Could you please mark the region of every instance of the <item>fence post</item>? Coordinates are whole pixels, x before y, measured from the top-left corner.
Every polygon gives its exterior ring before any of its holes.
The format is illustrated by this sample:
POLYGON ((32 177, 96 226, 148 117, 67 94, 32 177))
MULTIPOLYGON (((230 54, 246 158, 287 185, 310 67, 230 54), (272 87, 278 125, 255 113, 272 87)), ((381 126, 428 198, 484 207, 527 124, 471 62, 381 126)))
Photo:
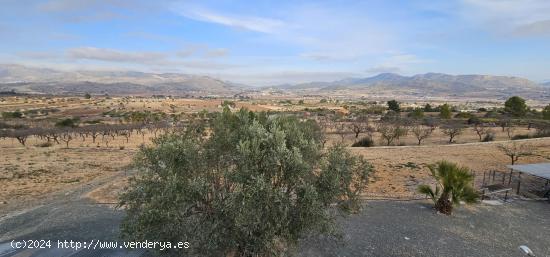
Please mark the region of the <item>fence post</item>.
POLYGON ((521 176, 522 172, 519 172, 518 179, 517 191, 516 194, 519 195, 520 189, 521 180, 521 176))
POLYGON ((513 173, 513 169, 510 169, 509 178, 508 186, 509 184, 510 186, 511 182, 513 173))

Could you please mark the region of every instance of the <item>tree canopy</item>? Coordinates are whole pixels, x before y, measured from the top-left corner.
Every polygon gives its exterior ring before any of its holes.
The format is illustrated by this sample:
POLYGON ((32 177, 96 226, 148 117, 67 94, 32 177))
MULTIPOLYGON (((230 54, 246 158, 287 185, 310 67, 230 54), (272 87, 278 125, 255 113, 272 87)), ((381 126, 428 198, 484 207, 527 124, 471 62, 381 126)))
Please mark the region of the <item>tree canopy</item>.
POLYGON ((391 100, 387 102, 388 108, 390 110, 396 112, 400 112, 400 106, 399 102, 398 102, 395 100, 391 100))
POLYGON ((358 195, 364 189, 372 166, 361 157, 350 154, 344 147, 336 146, 324 151, 321 146, 321 131, 314 121, 301 121, 294 117, 272 116, 242 110, 232 114, 227 108, 210 122, 201 121, 189 126, 184 130, 161 136, 149 147, 142 147, 135 162, 140 174, 130 181, 129 190, 121 196, 121 205, 126 207, 127 215, 122 225, 122 233, 128 240, 183 241, 193 242, 184 254, 193 253, 218 256, 232 254, 239 256, 275 256, 294 244, 300 237, 312 232, 333 234, 334 228, 332 212, 329 207, 334 204, 347 213, 359 209, 358 195))
POLYGON ((517 117, 521 117, 525 116, 528 110, 528 108, 524 99, 518 96, 513 96, 508 99, 505 103, 505 111, 513 116, 517 117))
POLYGON ((447 104, 442 104, 444 105, 440 106, 440 117, 443 119, 450 119, 452 114, 452 112, 450 106, 447 104))

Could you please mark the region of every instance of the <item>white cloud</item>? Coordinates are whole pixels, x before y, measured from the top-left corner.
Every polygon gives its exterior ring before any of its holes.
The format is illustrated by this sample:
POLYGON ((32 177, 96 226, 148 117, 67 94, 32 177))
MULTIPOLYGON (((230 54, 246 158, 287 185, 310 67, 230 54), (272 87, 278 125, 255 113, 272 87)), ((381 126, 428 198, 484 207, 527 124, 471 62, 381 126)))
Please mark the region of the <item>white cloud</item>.
POLYGON ((73 59, 83 59, 104 61, 115 62, 149 62, 156 61, 166 58, 165 54, 156 52, 130 52, 122 51, 111 49, 91 47, 81 47, 79 48, 74 48, 67 50, 68 56, 73 59))
POLYGON ((550 29, 550 1, 546 0, 461 0, 462 6, 461 15, 467 19, 487 27, 491 30, 500 33, 518 35, 528 35, 532 36, 541 35, 549 35, 550 29))
POLYGON ((208 57, 221 57, 226 56, 229 54, 229 50, 224 48, 216 48, 218 49, 213 49, 206 51, 205 56, 208 57))
POLYGON ((292 83, 305 83, 315 81, 315 82, 324 81, 333 81, 345 78, 361 76, 361 74, 352 72, 340 71, 318 71, 296 70, 290 71, 268 71, 249 73, 235 73, 219 74, 223 79, 255 86, 265 86, 292 83))
POLYGON ((175 8, 176 12, 183 16, 196 20, 219 24, 235 28, 236 28, 265 33, 272 33, 284 26, 284 22, 280 20, 268 18, 251 16, 237 16, 218 13, 208 10, 185 6, 179 6, 175 8))

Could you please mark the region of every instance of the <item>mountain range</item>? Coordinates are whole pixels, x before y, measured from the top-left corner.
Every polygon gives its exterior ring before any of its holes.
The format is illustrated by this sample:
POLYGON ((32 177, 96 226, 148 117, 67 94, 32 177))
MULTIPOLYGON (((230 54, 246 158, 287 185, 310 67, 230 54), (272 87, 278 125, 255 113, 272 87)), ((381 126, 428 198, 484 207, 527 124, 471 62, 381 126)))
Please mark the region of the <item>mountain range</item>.
POLYGON ((362 78, 350 78, 329 82, 314 82, 291 85, 286 85, 279 87, 286 90, 306 92, 326 92, 339 93, 352 91, 357 93, 372 94, 399 94, 433 96, 477 96, 485 97, 494 96, 527 95, 534 97, 543 96, 547 97, 549 90, 541 85, 524 78, 503 76, 479 75, 453 75, 438 73, 432 73, 420 74, 412 76, 403 76, 392 73, 383 73, 372 77, 362 78))
POLYGON ((372 77, 362 78, 348 78, 330 82, 314 82, 295 84, 289 84, 267 87, 253 87, 204 76, 175 73, 152 73, 129 71, 62 71, 50 69, 12 65, 0 65, 0 91, 14 91, 24 93, 51 94, 79 94, 87 92, 95 94, 132 95, 150 95, 154 94, 175 95, 216 95, 227 96, 237 94, 253 94, 261 91, 264 95, 275 89, 279 93, 286 93, 296 95, 332 95, 336 94, 345 95, 401 95, 421 97, 430 96, 479 97, 500 98, 513 95, 519 95, 534 99, 550 99, 550 88, 524 78, 504 76, 478 75, 452 75, 440 73, 429 73, 410 76, 404 76, 392 73, 383 73, 372 77))
POLYGON ((58 94, 75 94, 87 92, 94 94, 139 95, 163 94, 172 95, 207 95, 211 94, 230 95, 242 91, 245 86, 205 76, 183 74, 177 73, 150 73, 130 71, 64 71, 42 68, 34 68, 18 65, 0 65, 0 91, 14 90, 21 93, 58 94))

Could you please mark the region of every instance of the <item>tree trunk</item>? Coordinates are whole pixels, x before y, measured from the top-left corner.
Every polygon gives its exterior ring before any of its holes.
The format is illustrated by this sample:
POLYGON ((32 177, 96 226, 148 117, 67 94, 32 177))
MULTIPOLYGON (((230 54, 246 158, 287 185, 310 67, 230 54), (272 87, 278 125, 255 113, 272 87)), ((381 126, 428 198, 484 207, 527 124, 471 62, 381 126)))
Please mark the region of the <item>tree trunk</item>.
POLYGON ((449 199, 449 197, 447 193, 443 193, 438 200, 435 205, 435 209, 439 212, 447 215, 451 215, 452 213, 453 208, 452 203, 449 199))

